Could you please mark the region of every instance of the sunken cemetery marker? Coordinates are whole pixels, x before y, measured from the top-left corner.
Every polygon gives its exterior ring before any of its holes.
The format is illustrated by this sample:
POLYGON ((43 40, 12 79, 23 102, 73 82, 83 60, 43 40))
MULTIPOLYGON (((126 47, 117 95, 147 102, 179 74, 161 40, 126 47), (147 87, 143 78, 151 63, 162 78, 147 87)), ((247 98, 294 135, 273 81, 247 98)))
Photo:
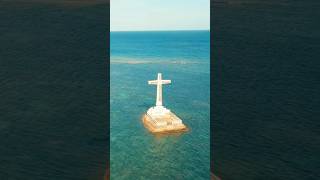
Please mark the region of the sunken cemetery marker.
POLYGON ((171 83, 171 80, 163 80, 162 78, 162 74, 158 72, 158 76, 157 80, 154 80, 148 81, 149 86, 150 85, 156 85, 157 87, 156 102, 156 106, 154 106, 148 109, 148 110, 144 115, 142 120, 146 128, 153 133, 161 133, 176 132, 180 132, 187 131, 188 129, 183 123, 181 119, 168 109, 163 106, 162 97, 162 85, 171 83))

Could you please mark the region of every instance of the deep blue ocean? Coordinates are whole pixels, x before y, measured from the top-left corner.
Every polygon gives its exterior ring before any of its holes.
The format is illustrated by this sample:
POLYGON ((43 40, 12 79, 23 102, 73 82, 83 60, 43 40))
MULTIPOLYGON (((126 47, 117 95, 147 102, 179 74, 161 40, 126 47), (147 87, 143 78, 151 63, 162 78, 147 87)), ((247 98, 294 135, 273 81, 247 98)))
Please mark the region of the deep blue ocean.
POLYGON ((160 31, 158 32, 111 32, 110 53, 111 51, 110 92, 111 117, 110 124, 110 167, 111 179, 121 180, 126 179, 181 179, 185 180, 202 179, 209 179, 210 171, 210 73, 210 31, 160 31), (155 105, 156 88, 147 84, 147 81, 155 79, 158 72, 162 73, 164 79, 171 79, 173 84, 163 86, 164 105, 178 115, 191 130, 181 135, 167 135, 157 136, 150 133, 144 127, 141 121, 141 117, 148 108, 155 105))

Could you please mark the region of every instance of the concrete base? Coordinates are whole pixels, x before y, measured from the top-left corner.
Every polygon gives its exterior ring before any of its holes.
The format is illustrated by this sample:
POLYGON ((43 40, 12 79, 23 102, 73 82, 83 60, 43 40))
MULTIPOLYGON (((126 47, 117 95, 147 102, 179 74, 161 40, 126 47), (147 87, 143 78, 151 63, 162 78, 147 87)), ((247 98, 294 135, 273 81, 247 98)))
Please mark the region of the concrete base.
POLYGON ((188 131, 188 129, 182 122, 182 120, 169 110, 165 108, 162 106, 156 106, 151 108, 147 111, 147 112, 142 118, 142 120, 145 126, 150 132, 155 133, 170 133, 183 132, 188 131))

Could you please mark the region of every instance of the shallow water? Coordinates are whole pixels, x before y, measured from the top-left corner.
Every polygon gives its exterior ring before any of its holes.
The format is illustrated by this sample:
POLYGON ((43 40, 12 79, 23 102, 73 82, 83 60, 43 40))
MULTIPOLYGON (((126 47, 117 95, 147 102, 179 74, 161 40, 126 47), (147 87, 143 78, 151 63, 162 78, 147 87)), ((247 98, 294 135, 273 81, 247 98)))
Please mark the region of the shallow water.
POLYGON ((210 157, 210 143, 209 138, 210 126, 209 111, 210 107, 209 94, 210 81, 209 62, 209 31, 192 31, 188 32, 111 32, 111 119, 110 125, 111 135, 110 139, 111 143, 111 179, 209 179, 210 157), (147 109, 155 104, 155 86, 148 85, 147 81, 156 78, 158 72, 163 73, 163 79, 172 79, 172 84, 163 86, 164 96, 164 105, 178 115, 191 130, 181 135, 172 135, 156 136, 148 132, 144 127, 141 121, 141 116, 147 109))

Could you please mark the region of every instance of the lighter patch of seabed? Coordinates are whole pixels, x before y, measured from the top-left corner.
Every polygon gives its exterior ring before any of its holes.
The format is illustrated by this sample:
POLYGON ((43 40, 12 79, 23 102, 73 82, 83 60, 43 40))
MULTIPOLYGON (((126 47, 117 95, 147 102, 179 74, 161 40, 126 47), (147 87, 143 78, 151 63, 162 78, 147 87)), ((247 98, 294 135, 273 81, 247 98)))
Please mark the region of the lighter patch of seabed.
POLYGON ((182 64, 180 65, 189 64, 206 64, 203 62, 192 61, 180 60, 175 60, 171 61, 167 60, 136 60, 132 59, 126 60, 121 60, 111 59, 110 63, 113 64, 182 64))

